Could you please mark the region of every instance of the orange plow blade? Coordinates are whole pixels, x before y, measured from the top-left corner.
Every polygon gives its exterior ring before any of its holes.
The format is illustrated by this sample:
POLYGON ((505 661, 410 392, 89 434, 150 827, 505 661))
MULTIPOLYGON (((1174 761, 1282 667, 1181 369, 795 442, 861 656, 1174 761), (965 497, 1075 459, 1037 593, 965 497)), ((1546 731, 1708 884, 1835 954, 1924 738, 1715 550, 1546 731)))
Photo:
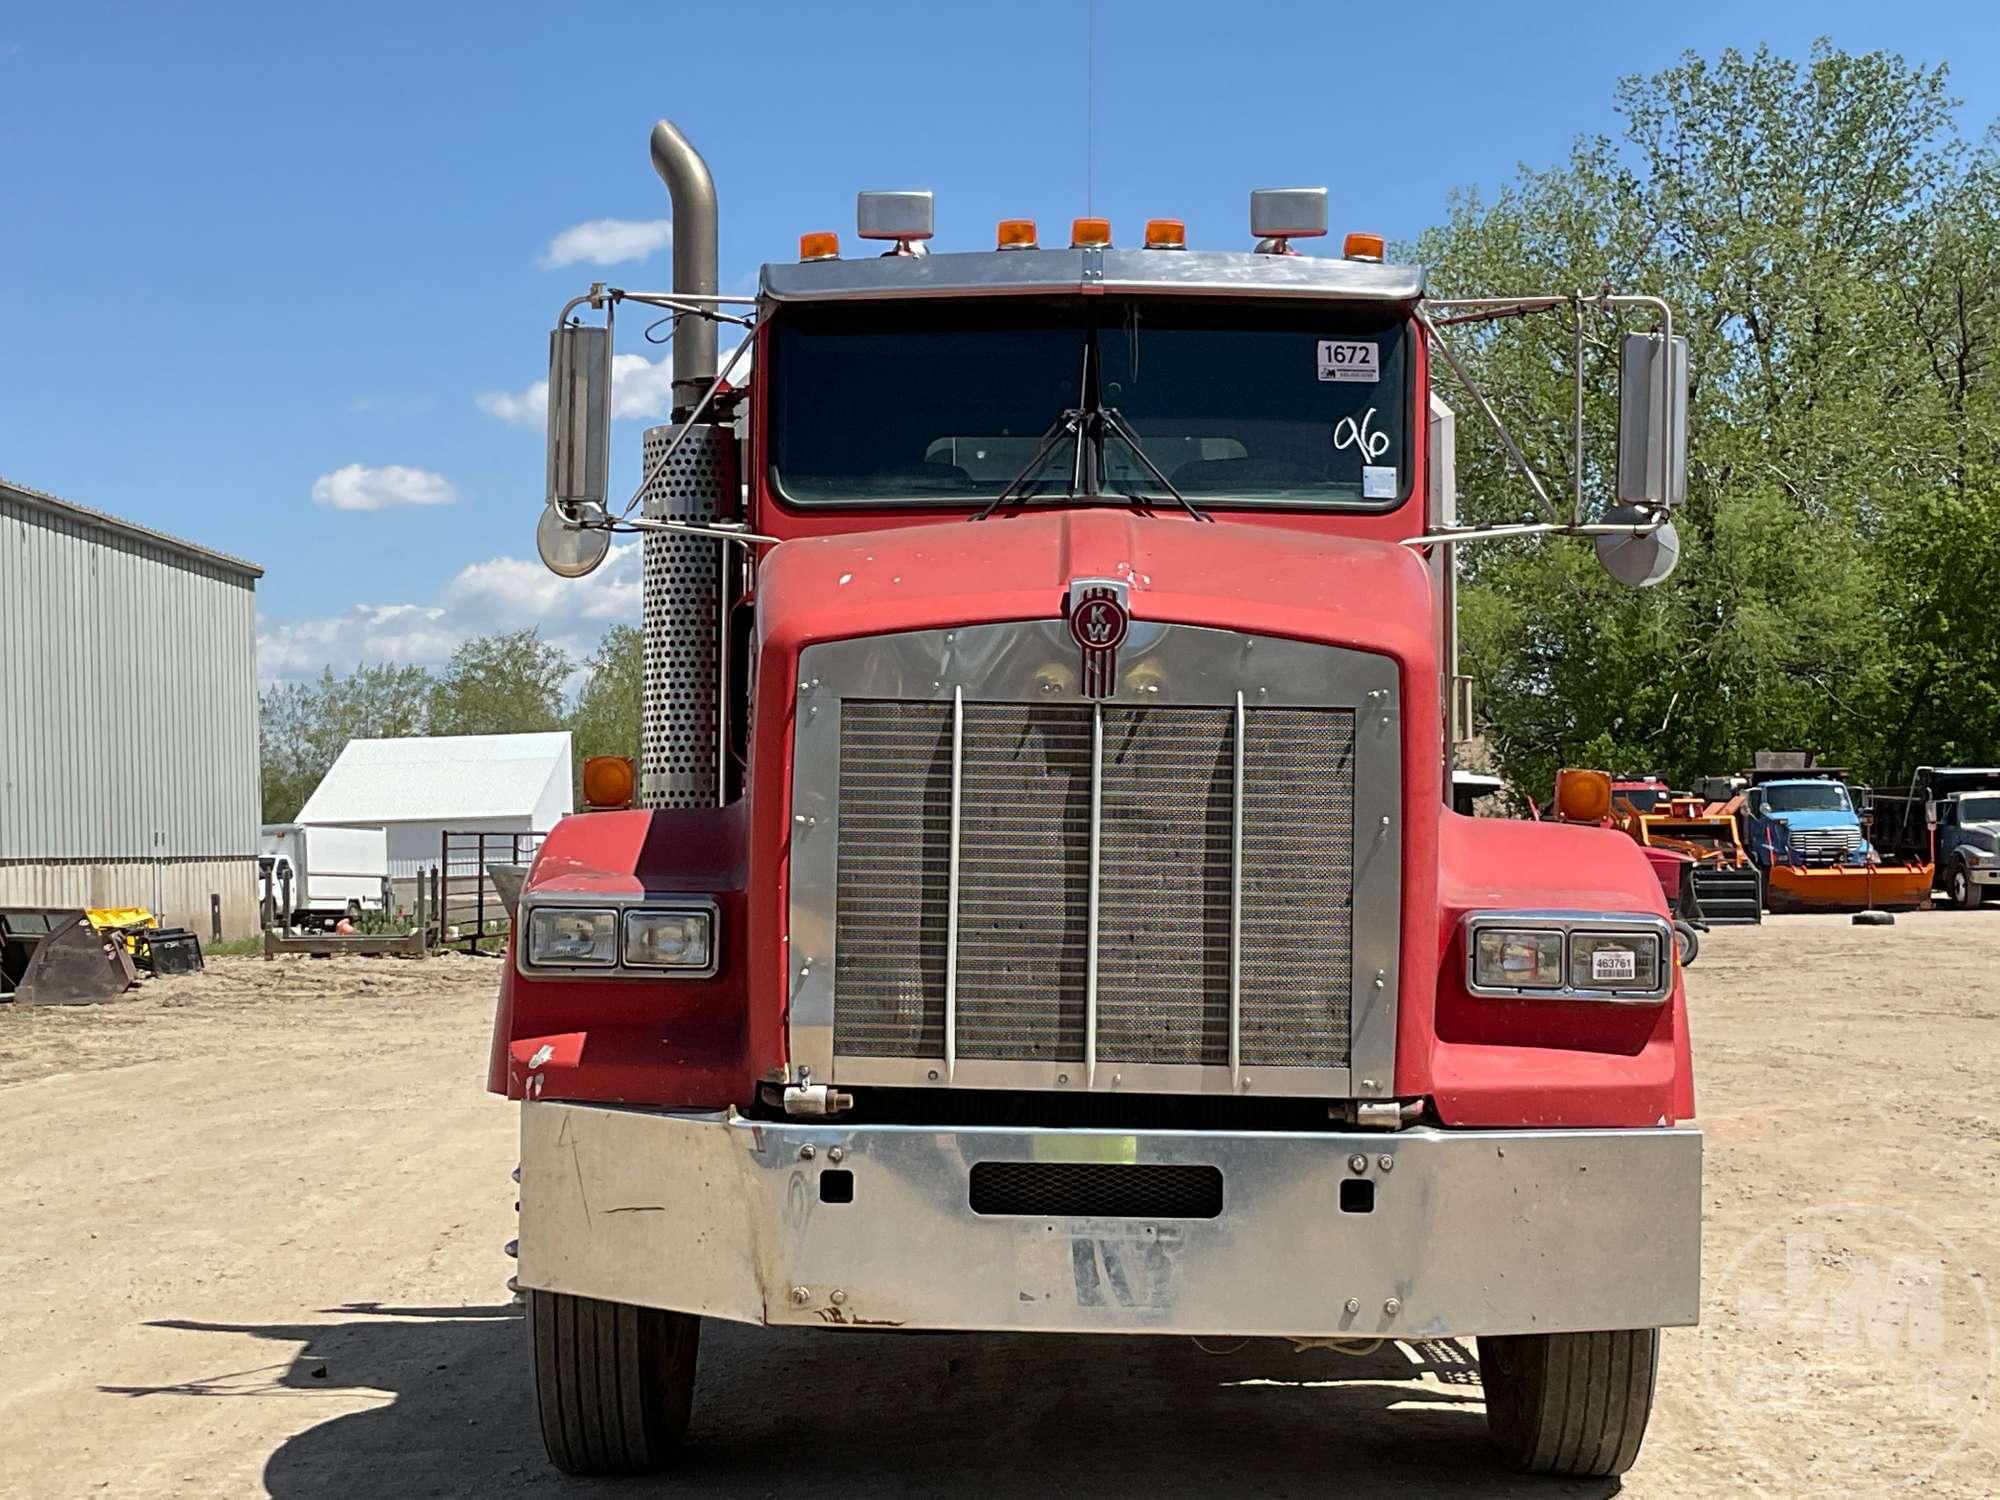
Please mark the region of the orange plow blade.
POLYGON ((1909 910, 1927 903, 1932 891, 1933 867, 1929 863, 1867 866, 1808 866, 1775 864, 1767 874, 1766 901, 1773 910, 1829 911, 1874 909, 1909 910))

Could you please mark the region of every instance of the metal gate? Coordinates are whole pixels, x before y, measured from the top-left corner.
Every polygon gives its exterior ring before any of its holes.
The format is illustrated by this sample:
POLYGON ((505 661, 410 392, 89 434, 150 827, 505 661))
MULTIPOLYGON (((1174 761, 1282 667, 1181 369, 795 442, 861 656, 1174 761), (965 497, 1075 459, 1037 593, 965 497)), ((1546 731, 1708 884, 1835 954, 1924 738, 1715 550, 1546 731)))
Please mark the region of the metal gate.
POLYGON ((435 921, 439 947, 460 947, 468 953, 504 951, 510 927, 509 911, 489 870, 495 865, 528 865, 547 835, 543 832, 443 832, 441 836, 440 881, 441 892, 435 921))

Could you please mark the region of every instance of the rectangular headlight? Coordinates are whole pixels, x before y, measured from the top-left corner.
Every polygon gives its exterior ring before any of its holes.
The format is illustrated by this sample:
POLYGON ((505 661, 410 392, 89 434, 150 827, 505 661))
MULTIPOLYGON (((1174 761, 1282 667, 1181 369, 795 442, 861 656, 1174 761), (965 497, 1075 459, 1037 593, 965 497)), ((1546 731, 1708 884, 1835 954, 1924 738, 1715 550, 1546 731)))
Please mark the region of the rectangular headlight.
POLYGON ((714 912, 704 909, 650 910, 630 910, 624 916, 624 961, 628 966, 692 971, 702 973, 712 972, 714 965, 714 912))
POLYGON ((1563 982, 1564 935, 1559 931, 1482 926, 1476 933, 1473 963, 1475 985, 1483 988, 1504 989, 1527 988, 1560 988, 1563 982))
POLYGON ((544 907, 531 911, 527 932, 527 962, 533 966, 562 967, 615 967, 617 960, 617 918, 611 909, 544 907))
POLYGON ((1569 984, 1576 990, 1655 992, 1661 987, 1662 952, 1659 937, 1652 933, 1581 931, 1571 933, 1569 952, 1569 984))

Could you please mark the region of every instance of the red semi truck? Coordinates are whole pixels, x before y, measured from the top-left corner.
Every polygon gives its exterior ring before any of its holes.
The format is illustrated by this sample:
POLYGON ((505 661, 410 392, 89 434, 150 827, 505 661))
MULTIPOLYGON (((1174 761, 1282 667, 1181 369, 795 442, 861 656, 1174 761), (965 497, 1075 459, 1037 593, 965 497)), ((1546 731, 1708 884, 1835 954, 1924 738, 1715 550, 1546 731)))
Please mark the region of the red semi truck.
MULTIPOLYGON (((1610 829, 1459 816, 1448 806, 1455 663, 1451 418, 1430 388, 1448 314, 1605 307, 1573 296, 1443 305, 1372 236, 1349 235, 1340 257, 1296 253, 1326 222, 1324 189, 1253 194, 1254 250, 1188 249, 1180 224, 1155 220, 1134 249, 1088 218, 1045 247, 1028 221, 1002 223, 995 248, 930 255, 930 194, 862 194, 858 230, 888 253, 841 256, 835 235, 806 235, 799 261, 766 265, 754 300, 716 295, 714 186, 696 151, 665 121, 651 143, 675 210, 672 292, 593 288, 566 307, 552 340, 549 501, 539 537, 552 568, 585 573, 619 530, 645 534, 646 707, 636 808, 573 815, 549 834, 522 886, 492 1044, 489 1088, 521 1102, 519 1262, 544 1439, 555 1464, 580 1474, 668 1467, 687 1426, 703 1318, 790 1327, 1361 1339, 1477 1336, 1492 1436, 1518 1467, 1571 1476, 1621 1473, 1636 1457, 1652 1398, 1659 1328, 1697 1319, 1701 1166, 1683 991, 1662 890, 1633 841, 1610 829), (607 495, 611 315, 630 302, 674 318, 675 421, 647 433, 641 493, 622 510, 607 495), (748 330, 718 371, 717 324, 748 330)), ((1664 476, 1612 521, 1509 528, 1596 534, 1615 552, 1658 533, 1679 475, 1672 372, 1645 349, 1676 351, 1670 330, 1629 340, 1619 458, 1664 476)))

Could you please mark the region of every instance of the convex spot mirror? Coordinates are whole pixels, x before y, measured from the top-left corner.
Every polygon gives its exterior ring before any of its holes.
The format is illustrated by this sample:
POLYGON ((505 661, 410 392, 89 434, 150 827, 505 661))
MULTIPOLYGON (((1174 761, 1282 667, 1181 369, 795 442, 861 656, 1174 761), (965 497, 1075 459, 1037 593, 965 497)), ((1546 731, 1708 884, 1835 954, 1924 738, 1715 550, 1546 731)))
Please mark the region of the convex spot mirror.
POLYGON ((1628 333, 1621 339, 1615 500, 1623 505, 1678 506, 1685 501, 1687 433, 1688 361, 1686 338, 1665 339, 1661 335, 1628 333))
MULTIPOLYGON (((1629 535, 1598 535, 1595 545, 1599 562, 1616 581, 1631 587, 1648 587, 1664 581, 1676 568, 1680 550, 1677 532, 1670 521, 1660 520, 1651 530, 1629 535)), ((1649 513, 1633 506, 1615 506, 1602 518, 1606 524, 1646 526, 1657 518, 1657 513, 1649 513)))
POLYGON ((609 530, 602 529, 606 517, 600 506, 578 507, 576 514, 579 521, 594 524, 586 526, 566 521, 561 510, 553 503, 544 508, 536 533, 537 551, 546 567, 561 578, 579 578, 595 570, 607 558, 610 542, 609 530))

